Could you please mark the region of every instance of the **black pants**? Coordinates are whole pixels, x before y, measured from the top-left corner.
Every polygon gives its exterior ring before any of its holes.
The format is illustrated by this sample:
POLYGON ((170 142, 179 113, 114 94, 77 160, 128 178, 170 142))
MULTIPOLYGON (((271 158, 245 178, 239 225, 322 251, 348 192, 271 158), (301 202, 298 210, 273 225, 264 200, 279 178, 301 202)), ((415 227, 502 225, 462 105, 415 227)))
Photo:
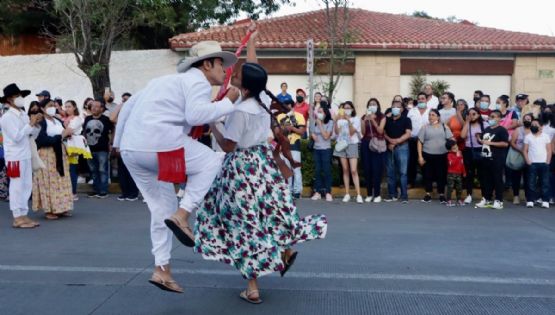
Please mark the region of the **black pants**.
POLYGON ((531 200, 530 197, 530 193, 528 185, 528 167, 526 166, 519 170, 511 170, 512 178, 512 186, 513 194, 514 196, 518 196, 520 192, 521 186, 521 179, 524 187, 525 197, 527 201, 531 200))
POLYGON ((416 179, 417 174, 417 170, 419 166, 418 163, 418 158, 417 145, 418 139, 417 137, 413 137, 408 140, 409 148, 409 156, 407 172, 407 180, 408 184, 414 187, 416 179))
POLYGON ((423 151, 423 157, 426 163, 424 164, 423 171, 423 176, 425 189, 427 193, 431 193, 433 188, 433 182, 435 181, 437 185, 437 191, 440 195, 444 194, 445 190, 446 181, 447 173, 447 154, 429 154, 423 151))
POLYGON ((467 175, 465 179, 465 187, 468 195, 472 195, 475 177, 476 179, 477 177, 480 183, 480 187, 482 192, 482 197, 484 194, 484 189, 482 182, 483 182, 482 177, 482 172, 481 161, 483 160, 474 159, 472 151, 472 148, 465 148, 463 151, 463 156, 465 168, 467 175))
POLYGON ((495 200, 503 201, 504 183, 503 178, 506 159, 505 154, 500 156, 495 156, 490 159, 482 159, 482 180, 481 184, 483 185, 483 196, 487 201, 492 201, 493 193, 495 190, 495 200))
POLYGON ((118 175, 123 198, 137 198, 139 192, 137 187, 122 159, 118 154, 117 160, 118 164, 118 175))

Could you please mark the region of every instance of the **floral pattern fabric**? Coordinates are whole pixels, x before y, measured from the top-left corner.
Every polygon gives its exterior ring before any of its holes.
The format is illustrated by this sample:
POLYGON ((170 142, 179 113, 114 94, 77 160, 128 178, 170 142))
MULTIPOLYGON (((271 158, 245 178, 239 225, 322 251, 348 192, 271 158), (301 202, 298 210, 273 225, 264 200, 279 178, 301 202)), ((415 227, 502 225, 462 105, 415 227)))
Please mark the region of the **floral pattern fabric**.
POLYGON ((293 201, 292 196, 271 155, 271 151, 266 146, 260 145, 226 154, 222 169, 215 180, 202 205, 197 212, 195 228, 195 252, 202 254, 204 259, 221 261, 237 268, 245 279, 254 279, 273 272, 282 270, 284 266, 281 257, 281 253, 294 245, 305 241, 324 238, 327 231, 327 218, 323 215, 313 215, 300 219, 293 201))
POLYGON ((42 210, 46 213, 58 214, 73 210, 73 198, 67 153, 63 147, 63 166, 65 176, 61 177, 56 168, 56 156, 52 147, 46 147, 38 150, 39 156, 45 164, 47 168, 38 170, 33 173, 32 208, 35 211, 42 210))

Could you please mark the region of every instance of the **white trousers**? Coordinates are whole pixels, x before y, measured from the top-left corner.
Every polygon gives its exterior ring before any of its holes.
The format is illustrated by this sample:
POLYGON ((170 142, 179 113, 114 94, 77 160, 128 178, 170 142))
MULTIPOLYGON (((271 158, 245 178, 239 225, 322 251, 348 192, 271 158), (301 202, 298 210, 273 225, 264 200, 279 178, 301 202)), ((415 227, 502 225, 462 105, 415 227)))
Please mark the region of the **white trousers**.
MULTIPOLYGON (((163 221, 176 212, 178 205, 174 185, 171 183, 158 181, 158 165, 157 152, 122 151, 121 155, 123 160, 147 204, 151 214, 151 229, 152 253, 155 258, 155 265, 160 266, 168 264, 171 256, 172 242, 172 234, 163 221)), ((187 183, 184 196, 179 206, 189 212, 196 210, 203 200, 211 185, 220 170, 225 153, 217 153, 194 139, 188 137, 185 143, 185 152, 187 183)))
MULTIPOLYGON (((14 218, 27 215, 29 210, 28 203, 30 197, 32 192, 32 166, 31 159, 19 161, 20 171, 20 178, 10 178, 9 191, 9 197, 10 209, 12 212, 14 218)), ((6 165, 7 165, 9 161, 6 161, 6 165)))
MULTIPOLYGON (((288 179, 288 181, 289 187, 291 192, 295 194, 300 194, 302 193, 303 185, 301 167, 299 167, 292 170, 294 175, 288 179)), ((293 159, 297 162, 301 162, 301 151, 291 150, 291 154, 293 159)), ((286 165, 290 167, 291 169, 291 165, 287 159, 283 157, 284 162, 285 161, 286 165)))

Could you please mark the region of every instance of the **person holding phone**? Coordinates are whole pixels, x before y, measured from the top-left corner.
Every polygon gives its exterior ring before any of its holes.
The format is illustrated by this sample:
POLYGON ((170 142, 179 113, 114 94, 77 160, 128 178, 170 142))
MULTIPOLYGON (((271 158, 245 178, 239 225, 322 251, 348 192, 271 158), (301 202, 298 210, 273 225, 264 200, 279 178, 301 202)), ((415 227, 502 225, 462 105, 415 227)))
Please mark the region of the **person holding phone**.
MULTIPOLYGON (((463 156, 467 175, 465 181, 465 187, 467 191, 467 195, 464 201, 466 205, 472 203, 473 184, 476 177, 482 182, 482 173, 481 168, 482 154, 481 156, 482 144, 478 140, 483 133, 486 127, 486 123, 484 122, 480 113, 477 108, 470 108, 466 117, 465 122, 460 134, 461 139, 464 139, 465 143, 465 147, 463 151, 463 156)), ((483 187, 481 187, 482 191, 482 195, 484 195, 483 187)))

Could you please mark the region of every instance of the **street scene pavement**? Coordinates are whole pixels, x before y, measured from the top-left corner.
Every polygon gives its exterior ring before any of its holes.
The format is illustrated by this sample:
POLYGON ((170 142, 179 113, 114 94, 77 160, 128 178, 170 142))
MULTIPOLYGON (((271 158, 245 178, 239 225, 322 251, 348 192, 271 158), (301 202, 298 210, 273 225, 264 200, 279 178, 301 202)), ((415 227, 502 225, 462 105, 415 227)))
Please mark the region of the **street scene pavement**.
POLYGON ((146 205, 140 202, 118 202, 113 195, 107 200, 89 199, 81 196, 73 217, 47 222, 41 216, 30 215, 41 222, 41 226, 33 230, 18 230, 11 228, 11 214, 7 203, 0 204, 0 314, 503 314, 555 314, 555 210, 511 206, 507 201, 505 210, 476 209, 470 206, 449 208, 434 202, 429 204, 414 200, 405 205, 398 203, 364 204, 302 200, 297 202, 301 215, 325 213, 328 217, 329 224, 327 238, 298 246, 299 255, 295 265, 283 279, 277 273, 260 279, 262 305, 250 305, 239 299, 239 292, 247 286, 238 271, 223 263, 206 261, 174 240, 172 267, 176 280, 186 289, 184 294, 167 293, 148 284, 154 262, 150 252, 149 225, 150 218, 146 205))

